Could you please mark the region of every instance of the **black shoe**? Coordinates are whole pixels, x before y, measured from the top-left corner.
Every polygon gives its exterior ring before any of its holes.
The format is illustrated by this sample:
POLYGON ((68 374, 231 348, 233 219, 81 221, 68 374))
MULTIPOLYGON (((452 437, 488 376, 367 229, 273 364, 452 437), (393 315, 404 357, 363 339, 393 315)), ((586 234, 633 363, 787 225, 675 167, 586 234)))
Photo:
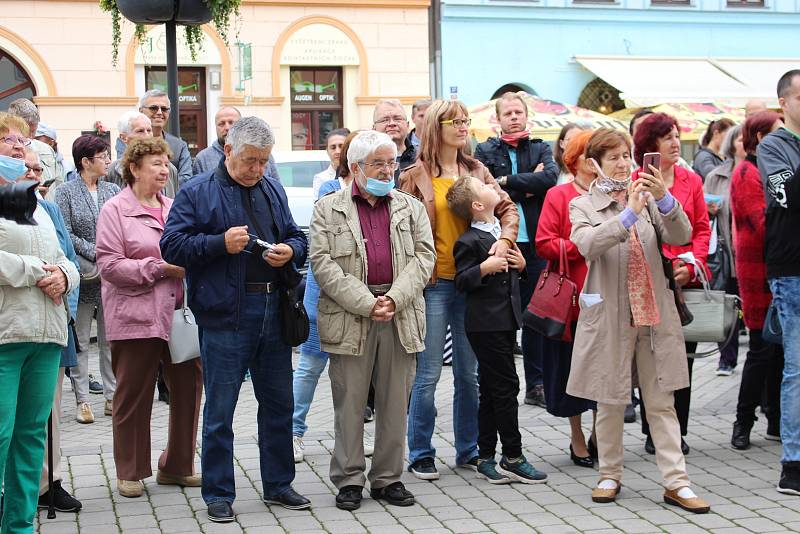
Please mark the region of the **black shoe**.
POLYGON ((636 422, 636 414, 634 404, 630 404, 626 406, 624 414, 624 423, 632 423, 636 422))
POLYGON ((781 442, 780 424, 780 420, 778 418, 773 420, 768 420, 767 424, 767 428, 765 436, 766 440, 781 442))
POLYGON ((546 408, 546 402, 543 387, 541 384, 534 386, 532 390, 528 393, 526 395, 524 402, 525 404, 537 406, 542 408, 546 408))
POLYGON ((750 448, 750 433, 753 425, 753 421, 747 422, 741 421, 738 419, 734 422, 731 440, 731 444, 735 449, 742 450, 746 450, 750 448))
POLYGON ((576 466, 588 468, 594 468, 594 461, 591 455, 584 457, 580 457, 575 454, 572 446, 570 443, 570 457, 573 462, 576 466))
POLYGON ((336 507, 343 510, 351 511, 360 508, 361 504, 363 487, 355 485, 349 485, 341 488, 336 498, 336 507))
POLYGON ((374 411, 371 407, 367 406, 365 409, 364 414, 364 423, 368 423, 374 420, 374 411))
POLYGON ((776 490, 781 493, 800 496, 800 462, 788 462, 783 464, 780 480, 776 490))
POLYGON ((291 487, 278 496, 264 499, 265 504, 272 505, 279 505, 287 509, 294 510, 302 510, 311 508, 311 501, 298 493, 291 487))
POLYGON ((519 343, 515 343, 514 349, 513 350, 513 354, 516 355, 523 355, 523 352, 521 347, 519 343))
POLYGON ((439 474, 435 466, 434 458, 425 457, 418 460, 411 464, 408 469, 416 478, 423 480, 435 480, 439 479, 439 474))
POLYGON ((596 443, 596 437, 593 433, 587 443, 587 448, 590 456, 593 460, 597 461, 599 458, 599 454, 596 443))
POLYGON ((654 444, 650 435, 647 435, 647 436, 644 447, 645 451, 649 454, 654 455, 655 453, 655 448, 654 444))
POLYGON ((457 467, 468 469, 470 469, 477 472, 479 457, 476 455, 471 458, 463 463, 457 464, 457 467))
POLYGON ((226 522, 232 522, 234 519, 234 514, 230 503, 226 501, 218 501, 208 505, 207 510, 208 516, 211 521, 223 523, 226 522))
MULTIPOLYGON (((76 499, 65 490, 63 488, 60 480, 54 480, 52 488, 53 501, 55 510, 62 512, 78 512, 82 507, 82 503, 76 499)), ((39 496, 38 503, 38 509, 45 509, 49 507, 50 499, 50 490, 39 496)))
POLYGON ((682 436, 681 441, 681 450, 684 456, 689 454, 690 452, 690 448, 682 436))
POLYGON ((383 488, 375 489, 371 489, 370 494, 371 497, 376 500, 384 500, 389 504, 397 506, 411 506, 415 503, 415 499, 412 493, 405 489, 404 485, 398 481, 383 488))

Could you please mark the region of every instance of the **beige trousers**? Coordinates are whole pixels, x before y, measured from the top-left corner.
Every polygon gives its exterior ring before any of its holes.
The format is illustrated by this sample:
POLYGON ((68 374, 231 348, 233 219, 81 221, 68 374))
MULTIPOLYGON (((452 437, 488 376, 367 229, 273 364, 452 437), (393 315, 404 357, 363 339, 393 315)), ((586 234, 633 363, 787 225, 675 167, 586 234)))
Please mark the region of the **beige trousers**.
MULTIPOLYGON (((647 408, 647 415, 656 452, 656 461, 662 475, 665 488, 671 490, 690 486, 690 481, 686 472, 685 459, 681 451, 681 438, 680 427, 674 407, 674 392, 664 392, 659 388, 654 357, 651 350, 650 331, 647 327, 639 328, 635 349, 635 356, 640 390, 647 408)), ((598 404, 596 426, 596 432, 598 443, 600 478, 621 481, 623 470, 623 434, 625 405, 598 404)))
POLYGON ((369 477, 371 489, 380 489, 400 480, 404 464, 408 401, 416 370, 416 355, 407 353, 400 342, 394 322, 376 322, 372 321, 367 335, 364 354, 358 356, 330 354, 329 368, 335 417, 335 446, 330 465, 330 478, 337 488, 352 485, 364 487, 366 464, 363 447, 364 415, 370 383, 374 383, 375 395, 375 446, 369 477))
MULTIPOLYGON (((57 377, 54 399, 52 410, 52 419, 53 473, 53 481, 61 480, 60 420, 61 412, 62 385, 65 374, 65 368, 60 366, 57 377)), ((46 441, 42 472, 40 480, 40 485, 39 496, 48 491, 48 460, 47 443, 46 441)))

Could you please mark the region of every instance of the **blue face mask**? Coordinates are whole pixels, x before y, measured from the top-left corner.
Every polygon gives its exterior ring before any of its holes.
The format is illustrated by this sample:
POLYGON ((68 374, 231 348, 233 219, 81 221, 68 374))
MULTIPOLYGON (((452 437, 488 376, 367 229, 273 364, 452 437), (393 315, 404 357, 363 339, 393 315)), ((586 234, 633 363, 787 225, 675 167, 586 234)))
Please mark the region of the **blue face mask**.
POLYGON ((390 181, 386 182, 372 178, 367 178, 367 182, 365 188, 366 192, 378 197, 382 197, 387 195, 394 189, 395 181, 393 177, 390 181))
POLYGON ((27 172, 27 169, 23 160, 3 155, 0 155, 0 177, 10 182, 15 182, 27 172))

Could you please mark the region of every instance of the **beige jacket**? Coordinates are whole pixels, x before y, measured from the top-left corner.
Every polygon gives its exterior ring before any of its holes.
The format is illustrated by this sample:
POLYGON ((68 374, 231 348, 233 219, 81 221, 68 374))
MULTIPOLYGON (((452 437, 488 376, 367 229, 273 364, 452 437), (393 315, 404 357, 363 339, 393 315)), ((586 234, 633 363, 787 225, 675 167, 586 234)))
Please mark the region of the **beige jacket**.
POLYGON ((65 304, 57 305, 36 286, 36 282, 49 275, 43 268, 44 264, 57 265, 67 276, 67 294, 79 285, 79 275, 76 266, 66 258, 60 246, 54 225, 44 208, 37 206, 34 215, 37 226, 20 225, 0 218, 0 345, 19 342, 50 343, 66 346, 68 315, 65 304))
MULTIPOLYGON (((352 188, 346 187, 341 190, 323 197, 316 203, 310 225, 310 249, 309 256, 314 276, 320 287, 317 322, 321 349, 334 354, 362 355, 371 321, 369 317, 376 300, 367 287, 367 258, 356 207, 352 199, 352 188)), ((395 190, 389 202, 389 212, 394 280, 388 295, 396 305, 394 320, 401 344, 409 354, 424 351, 425 325, 425 306, 423 290, 431 275, 435 261, 435 249, 430 225, 424 206, 412 196, 395 190)))
MULTIPOLYGON (((581 308, 576 331, 567 391, 571 395, 608 404, 629 404, 632 384, 632 365, 638 329, 632 326, 627 280, 629 248, 628 244, 629 232, 623 225, 619 216, 624 207, 592 186, 588 195, 575 198, 570 204, 571 238, 587 261, 589 268, 582 294, 598 294, 603 301, 585 308, 584 298, 579 298, 581 308)), ((691 225, 679 202, 665 215, 660 214, 653 199, 639 215, 636 226, 653 279, 655 294, 661 320, 660 324, 651 328, 651 345, 655 359, 658 383, 663 391, 672 391, 689 386, 688 369, 682 329, 671 291, 663 271, 654 225, 658 226, 664 243, 679 245, 691 240, 691 225)))

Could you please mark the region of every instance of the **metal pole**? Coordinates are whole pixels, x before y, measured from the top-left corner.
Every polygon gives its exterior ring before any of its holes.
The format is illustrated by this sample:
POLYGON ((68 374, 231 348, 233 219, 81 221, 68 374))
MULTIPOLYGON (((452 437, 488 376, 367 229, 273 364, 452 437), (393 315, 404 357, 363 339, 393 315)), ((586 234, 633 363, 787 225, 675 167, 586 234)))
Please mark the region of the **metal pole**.
POLYGON ((171 110, 168 125, 168 132, 180 138, 178 82, 177 48, 176 39, 176 22, 173 20, 166 23, 166 47, 168 96, 170 101, 171 110))

